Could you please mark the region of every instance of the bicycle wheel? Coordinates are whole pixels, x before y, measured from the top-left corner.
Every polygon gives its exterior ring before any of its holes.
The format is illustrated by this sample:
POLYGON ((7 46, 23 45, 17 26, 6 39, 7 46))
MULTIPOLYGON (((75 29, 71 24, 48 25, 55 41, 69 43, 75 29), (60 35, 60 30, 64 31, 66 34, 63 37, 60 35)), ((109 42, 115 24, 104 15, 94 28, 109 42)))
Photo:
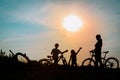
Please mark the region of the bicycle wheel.
POLYGON ((115 69, 119 68, 119 63, 118 59, 114 58, 115 57, 112 57, 108 58, 105 62, 105 67, 107 68, 111 68, 115 69))
POLYGON ((95 65, 95 61, 93 59, 89 58, 86 59, 82 62, 82 66, 87 66, 94 67, 95 65))
POLYGON ((48 59, 42 59, 38 61, 40 62, 39 63, 43 66, 45 67, 50 65, 50 61, 49 63, 48 59))
POLYGON ((26 56, 27 55, 19 52, 15 54, 13 58, 15 62, 16 61, 24 63, 29 63, 30 61, 30 59, 26 56))

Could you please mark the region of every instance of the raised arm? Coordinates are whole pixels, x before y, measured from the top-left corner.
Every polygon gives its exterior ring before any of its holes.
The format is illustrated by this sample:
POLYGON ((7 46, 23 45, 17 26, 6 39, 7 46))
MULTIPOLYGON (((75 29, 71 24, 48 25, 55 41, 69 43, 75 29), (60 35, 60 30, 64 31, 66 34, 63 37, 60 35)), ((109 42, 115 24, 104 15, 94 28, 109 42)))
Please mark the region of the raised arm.
POLYGON ((82 48, 81 46, 78 51, 75 53, 78 54, 79 52, 82 48))
POLYGON ((61 52, 62 54, 66 52, 68 52, 68 50, 63 51, 65 52, 61 52))

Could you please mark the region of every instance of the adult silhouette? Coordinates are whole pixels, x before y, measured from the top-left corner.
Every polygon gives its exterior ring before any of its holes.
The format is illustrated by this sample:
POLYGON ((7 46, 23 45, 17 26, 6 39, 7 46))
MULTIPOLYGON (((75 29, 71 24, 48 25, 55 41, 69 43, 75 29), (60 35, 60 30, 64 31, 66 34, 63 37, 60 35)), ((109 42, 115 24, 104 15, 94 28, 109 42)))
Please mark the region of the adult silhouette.
POLYGON ((101 51, 103 43, 102 42, 101 36, 102 35, 98 34, 96 36, 97 43, 96 41, 94 52, 95 50, 95 65, 97 68, 99 63, 101 67, 102 66, 101 55, 101 51))
POLYGON ((58 65, 58 55, 61 54, 62 54, 68 51, 69 50, 66 50, 62 52, 58 49, 59 45, 57 42, 55 45, 55 48, 52 49, 51 53, 53 56, 54 64, 55 66, 58 65))
POLYGON ((75 50, 72 49, 71 52, 70 58, 68 64, 70 64, 70 61, 72 66, 77 66, 77 55, 82 48, 80 47, 76 53, 75 50))

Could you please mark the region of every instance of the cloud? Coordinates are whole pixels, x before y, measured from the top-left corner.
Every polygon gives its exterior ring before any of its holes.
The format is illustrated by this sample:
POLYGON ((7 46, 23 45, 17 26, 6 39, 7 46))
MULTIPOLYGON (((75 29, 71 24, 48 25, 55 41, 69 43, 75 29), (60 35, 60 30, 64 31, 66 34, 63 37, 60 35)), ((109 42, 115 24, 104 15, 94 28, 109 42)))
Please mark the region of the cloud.
POLYGON ((45 38, 51 36, 51 32, 46 32, 48 33, 44 32, 42 33, 32 34, 28 35, 30 34, 24 35, 26 34, 19 36, 15 36, 6 38, 1 41, 3 43, 9 43, 17 41, 17 42, 22 41, 26 41, 30 40, 28 41, 38 40, 42 38, 44 39, 45 38))
POLYGON ((39 24, 44 26, 48 26, 52 23, 48 22, 51 20, 49 19, 51 15, 51 8, 54 6, 50 4, 46 4, 44 5, 40 5, 32 6, 34 5, 24 8, 20 9, 22 8, 17 9, 12 12, 11 12, 10 16, 11 14, 14 19, 12 20, 15 22, 26 22, 30 23, 39 24))

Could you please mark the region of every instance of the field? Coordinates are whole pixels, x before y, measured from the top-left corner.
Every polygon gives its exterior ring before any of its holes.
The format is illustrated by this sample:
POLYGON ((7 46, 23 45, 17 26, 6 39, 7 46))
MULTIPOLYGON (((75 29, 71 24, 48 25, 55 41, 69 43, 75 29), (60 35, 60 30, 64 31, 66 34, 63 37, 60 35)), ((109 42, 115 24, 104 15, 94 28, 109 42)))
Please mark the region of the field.
POLYGON ((64 66, 60 65, 56 67, 50 66, 45 67, 44 65, 44 67, 38 64, 28 64, 30 65, 23 64, 19 64, 15 65, 17 64, 12 65, 8 64, 10 65, 1 65, 0 78, 0 80, 120 80, 120 69, 111 69, 97 68, 97 69, 93 67, 78 67, 64 66))

